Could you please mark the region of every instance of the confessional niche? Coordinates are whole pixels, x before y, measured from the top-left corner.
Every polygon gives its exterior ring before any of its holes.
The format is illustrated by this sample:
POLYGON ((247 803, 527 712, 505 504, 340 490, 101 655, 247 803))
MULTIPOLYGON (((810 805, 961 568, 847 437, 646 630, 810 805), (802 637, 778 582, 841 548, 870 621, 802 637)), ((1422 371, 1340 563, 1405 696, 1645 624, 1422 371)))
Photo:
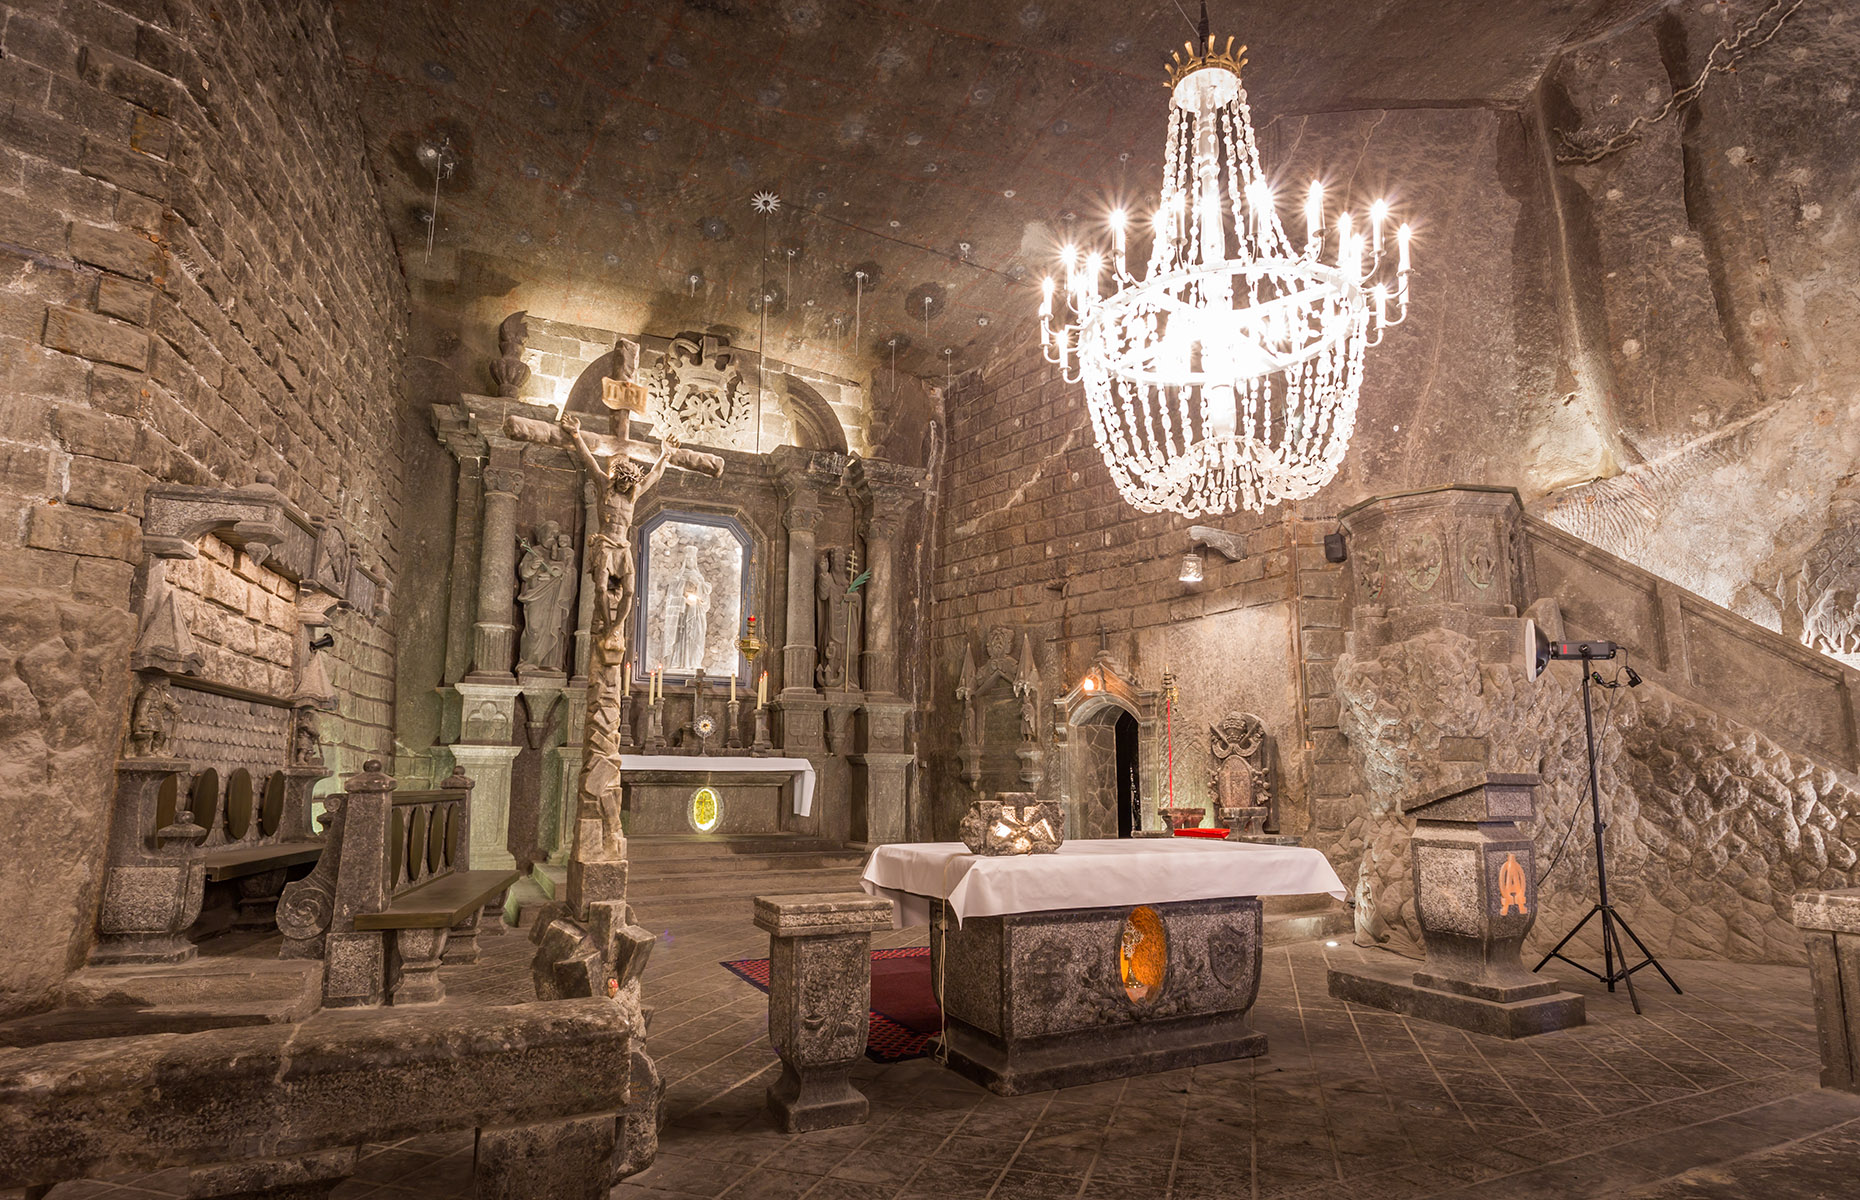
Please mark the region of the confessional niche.
POLYGON ((1120 977, 1125 991, 1133 1004, 1142 1004, 1154 1000, 1162 988, 1168 969, 1168 939, 1161 917, 1153 907, 1145 905, 1133 909, 1122 927, 1118 951, 1120 977))
POLYGON ((1067 693, 1055 701, 1053 718, 1062 792, 1072 836, 1082 839, 1130 837, 1143 826, 1144 780, 1154 777, 1153 757, 1158 726, 1159 694, 1139 688, 1123 666, 1102 649, 1083 678, 1067 693))

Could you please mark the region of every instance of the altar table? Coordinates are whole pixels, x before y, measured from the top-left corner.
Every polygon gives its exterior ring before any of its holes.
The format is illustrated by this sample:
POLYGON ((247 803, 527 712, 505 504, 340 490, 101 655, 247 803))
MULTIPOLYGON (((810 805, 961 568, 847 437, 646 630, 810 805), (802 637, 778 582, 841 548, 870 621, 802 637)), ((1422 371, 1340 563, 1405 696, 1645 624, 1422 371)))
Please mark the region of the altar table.
POLYGON ((646 771, 740 773, 773 773, 790 775, 794 783, 792 804, 794 815, 810 816, 816 773, 809 759, 794 757, 761 757, 709 755, 656 755, 622 754, 621 759, 621 774, 646 771))
POLYGON ((1265 1053, 1266 1039, 1246 1022, 1258 989, 1262 952, 1261 895, 1327 893, 1342 900, 1345 888, 1324 856, 1314 849, 1198 840, 1130 839, 1064 842, 1055 854, 993 857, 972 854, 960 843, 880 845, 868 860, 860 882, 867 893, 893 898, 896 925, 930 923, 933 982, 944 1011, 949 1066, 1004 1096, 1265 1053))

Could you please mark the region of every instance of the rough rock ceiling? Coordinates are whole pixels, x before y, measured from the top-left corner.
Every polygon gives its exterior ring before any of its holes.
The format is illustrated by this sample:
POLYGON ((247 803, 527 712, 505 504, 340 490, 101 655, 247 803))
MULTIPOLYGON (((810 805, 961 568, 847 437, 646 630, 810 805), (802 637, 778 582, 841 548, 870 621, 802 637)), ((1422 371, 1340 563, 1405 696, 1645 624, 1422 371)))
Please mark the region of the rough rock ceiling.
MULTIPOLYGON (((881 365, 932 376, 981 361, 992 339, 1025 319, 1056 242, 1072 221, 1089 230, 1113 200, 1141 201, 1158 186, 1166 100, 1159 61, 1193 32, 1176 0, 707 0, 624 4, 587 0, 522 7, 499 0, 411 3, 339 0, 336 16, 396 237, 412 275, 424 268, 436 179, 424 147, 444 145, 457 164, 438 185, 437 255, 474 262, 481 289, 544 316, 661 333, 693 325, 736 324, 751 347, 758 336, 758 273, 766 263, 770 353, 855 378, 881 365), (757 191, 779 194, 782 208, 764 221, 750 206, 757 191)), ((1213 5, 1214 30, 1251 44, 1247 81, 1260 126, 1281 115, 1340 109, 1518 104, 1555 52, 1649 8, 1649 0, 1257 0, 1213 5)))

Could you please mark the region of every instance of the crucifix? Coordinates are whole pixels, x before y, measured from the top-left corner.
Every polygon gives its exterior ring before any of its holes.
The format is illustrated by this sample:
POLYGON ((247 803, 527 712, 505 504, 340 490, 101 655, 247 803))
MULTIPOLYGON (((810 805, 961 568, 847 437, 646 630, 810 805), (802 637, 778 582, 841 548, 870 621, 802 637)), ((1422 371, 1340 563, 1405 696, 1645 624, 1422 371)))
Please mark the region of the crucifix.
POLYGON ((611 413, 611 432, 604 447, 591 443, 575 415, 563 413, 557 425, 512 415, 506 418, 505 432, 510 438, 567 449, 580 463, 599 493, 596 524, 588 530, 585 558, 586 578, 594 589, 586 723, 566 898, 571 911, 581 915, 589 902, 624 899, 627 849, 620 819, 620 698, 624 688, 630 618, 637 588, 632 528, 638 502, 662 477, 668 467, 721 477, 725 463, 717 456, 680 448, 677 438, 667 434, 657 446, 632 439, 631 417, 645 408, 646 390, 635 381, 638 345, 622 340, 615 349, 613 377, 603 379, 602 401, 611 413))

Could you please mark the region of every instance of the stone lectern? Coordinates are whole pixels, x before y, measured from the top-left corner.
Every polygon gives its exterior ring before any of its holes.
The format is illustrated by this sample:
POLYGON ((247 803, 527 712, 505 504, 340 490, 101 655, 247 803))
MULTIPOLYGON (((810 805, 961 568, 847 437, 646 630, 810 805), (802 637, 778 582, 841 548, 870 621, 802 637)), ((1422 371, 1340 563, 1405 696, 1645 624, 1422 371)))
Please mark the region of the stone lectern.
POLYGON ((892 901, 855 892, 765 896, 755 898, 754 922, 770 934, 769 1036, 784 1068, 779 1080, 768 1088, 768 1105, 784 1133, 797 1133, 865 1122, 869 1111, 868 1099, 851 1085, 849 1071, 865 1052, 869 1030, 871 934, 892 926, 892 901))
POLYGON ((1560 984, 1527 971, 1520 961, 1521 944, 1536 920, 1536 875, 1532 840, 1517 824, 1535 817, 1534 793, 1538 775, 1481 773, 1429 790, 1403 809, 1418 820, 1411 847, 1417 913, 1427 957, 1420 971, 1401 959, 1331 968, 1328 989, 1333 997, 1495 1036, 1515 1039, 1584 1023, 1583 997, 1560 990, 1560 984))

